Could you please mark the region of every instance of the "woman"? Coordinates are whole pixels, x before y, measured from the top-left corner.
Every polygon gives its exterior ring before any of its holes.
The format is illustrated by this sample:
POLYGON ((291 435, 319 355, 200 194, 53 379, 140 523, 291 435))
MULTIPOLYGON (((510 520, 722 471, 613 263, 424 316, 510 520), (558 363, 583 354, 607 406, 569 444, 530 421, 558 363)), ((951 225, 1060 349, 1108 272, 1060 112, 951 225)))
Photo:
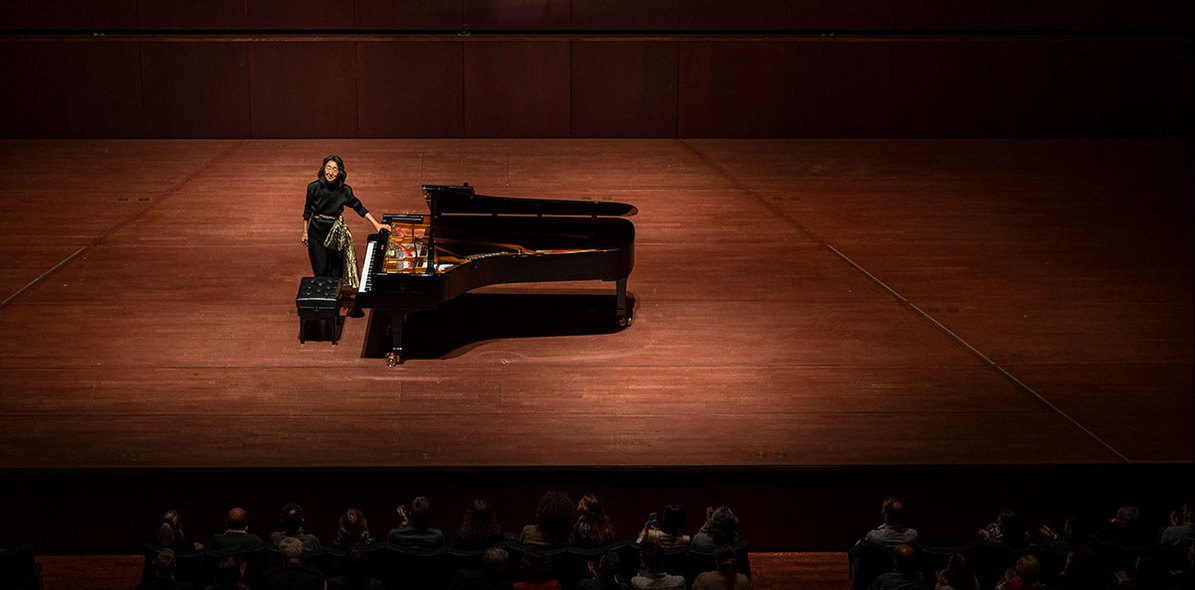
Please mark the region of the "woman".
POLYGON ((664 549, 689 546, 690 536, 684 533, 687 527, 685 514, 680 504, 669 504, 664 507, 658 526, 649 519, 640 533, 637 542, 641 543, 649 539, 655 541, 664 549))
POLYGON ((715 551, 715 570, 703 572, 697 576, 692 586, 692 590, 751 590, 753 586, 750 578, 738 572, 736 555, 733 549, 722 547, 715 551))
POLYGON ((547 491, 541 498, 536 510, 536 523, 524 526, 519 539, 521 544, 542 547, 560 547, 569 545, 573 542, 572 533, 573 504, 567 493, 559 491, 547 491))
POLYGON ((368 546, 375 542, 369 531, 367 519, 361 510, 351 506, 339 518, 337 532, 333 542, 334 546, 345 549, 357 544, 368 546))
POLYGON ((613 543, 615 539, 615 530, 611 518, 606 514, 602 504, 593 494, 585 494, 577 505, 577 518, 573 528, 573 534, 574 544, 580 547, 597 548, 613 543))
POLYGON ((965 555, 961 553, 954 553, 950 557, 945 568, 937 572, 935 590, 980 590, 979 584, 965 555))
POLYGON ((375 231, 380 231, 385 227, 375 219, 353 193, 351 187, 344 183, 347 173, 342 159, 336 155, 328 155, 324 160, 316 180, 308 184, 304 214, 304 228, 301 241, 307 248, 314 276, 342 278, 344 284, 355 288, 359 285, 355 257, 352 245, 352 237, 343 219, 342 213, 346 205, 374 225, 375 231))
POLYGON ((485 500, 476 499, 468 506, 454 545, 457 550, 481 550, 502 543, 505 539, 493 509, 485 500))

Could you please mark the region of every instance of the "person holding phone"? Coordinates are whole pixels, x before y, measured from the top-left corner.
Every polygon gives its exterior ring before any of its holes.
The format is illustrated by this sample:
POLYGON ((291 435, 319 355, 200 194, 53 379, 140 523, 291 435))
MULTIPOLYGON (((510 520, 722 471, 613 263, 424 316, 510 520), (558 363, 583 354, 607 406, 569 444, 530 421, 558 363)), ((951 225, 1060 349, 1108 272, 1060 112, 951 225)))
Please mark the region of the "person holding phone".
POLYGON ((691 537, 685 533, 687 529, 685 512, 679 504, 670 504, 665 506, 661 512, 662 516, 657 518, 657 513, 652 511, 638 537, 637 542, 641 544, 648 540, 655 542, 663 549, 686 546, 690 543, 691 537))

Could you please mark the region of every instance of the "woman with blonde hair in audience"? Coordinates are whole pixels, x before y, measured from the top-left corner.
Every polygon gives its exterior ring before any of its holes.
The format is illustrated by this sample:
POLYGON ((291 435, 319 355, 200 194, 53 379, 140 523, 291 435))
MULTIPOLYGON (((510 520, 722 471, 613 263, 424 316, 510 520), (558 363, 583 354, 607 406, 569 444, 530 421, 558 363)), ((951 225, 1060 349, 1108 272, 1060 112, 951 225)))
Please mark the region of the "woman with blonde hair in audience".
POLYGON ((182 529, 181 515, 178 510, 170 509, 165 512, 159 526, 157 537, 150 543, 159 549, 170 549, 176 553, 190 553, 202 548, 201 544, 194 543, 187 538, 182 529))
POLYGON ((337 531, 332 544, 340 549, 346 549, 356 544, 367 546, 376 542, 370 533, 366 517, 360 509, 351 506, 339 518, 337 531))
POLYGON ((573 528, 574 544, 580 547, 595 548, 606 546, 614 542, 615 538, 615 530, 611 519, 606 513, 602 504, 594 494, 585 494, 577 505, 577 519, 573 528))

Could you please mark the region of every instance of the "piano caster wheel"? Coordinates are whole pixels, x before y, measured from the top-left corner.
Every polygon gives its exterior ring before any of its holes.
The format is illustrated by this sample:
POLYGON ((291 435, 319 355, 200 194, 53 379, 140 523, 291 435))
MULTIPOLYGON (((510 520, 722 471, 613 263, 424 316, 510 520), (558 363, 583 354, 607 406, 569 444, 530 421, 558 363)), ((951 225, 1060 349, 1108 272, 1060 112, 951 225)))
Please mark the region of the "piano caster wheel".
POLYGON ((401 362, 401 357, 396 353, 392 352, 387 354, 386 359, 386 363, 388 367, 393 367, 397 365, 401 362))
POLYGON ((623 328, 631 326, 633 322, 633 317, 619 317, 618 320, 618 326, 623 328))

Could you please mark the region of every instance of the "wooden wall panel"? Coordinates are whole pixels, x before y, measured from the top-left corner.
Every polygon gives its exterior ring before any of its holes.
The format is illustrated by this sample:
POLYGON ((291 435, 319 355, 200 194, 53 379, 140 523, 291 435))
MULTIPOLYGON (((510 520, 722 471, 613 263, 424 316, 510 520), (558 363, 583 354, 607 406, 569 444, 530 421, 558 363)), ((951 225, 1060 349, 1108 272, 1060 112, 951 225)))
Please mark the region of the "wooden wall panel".
POLYGON ((100 138, 104 137, 137 138, 142 137, 141 64, 138 44, 131 42, 83 41, 51 44, 35 44, 33 56, 38 137, 55 138, 100 138))
POLYGON ((142 79, 144 86, 145 136, 158 138, 241 138, 250 136, 249 45, 241 43, 148 43, 142 43, 142 79))
POLYGON ((771 30, 782 28, 787 16, 787 0, 741 0, 734 2, 727 2, 723 0, 684 0, 679 15, 679 28, 684 29, 711 30, 771 30))
POLYGON ((357 43, 358 67, 358 121, 360 137, 462 137, 464 133, 464 43, 415 42, 411 43, 357 43))
POLYGON ((470 137, 568 137, 570 120, 570 44, 565 42, 502 42, 467 43, 465 50, 464 102, 465 106, 465 136, 470 137))
MULTIPOLYGON (((0 137, 36 137, 36 111, 35 93, 27 92, 0 92, 0 137)), ((0 42, 0 63, 11 64, 33 64, 31 44, 25 43, 0 42)))
POLYGON ((845 29, 880 30, 890 29, 894 21, 894 3, 886 0, 854 0, 847 2, 840 0, 791 0, 786 21, 789 28, 797 30, 841 30, 845 29))
POLYGON ((422 30, 456 30, 462 27, 463 9, 461 0, 356 0, 355 28, 364 30, 377 29, 422 30))
POLYGON ((205 0, 201 2, 176 0, 139 0, 138 4, 140 28, 144 29, 159 30, 237 30, 246 28, 246 0, 205 0))
POLYGON ((1187 0, 1152 0, 1146 3, 1142 3, 1125 0, 1093 0, 1078 2, 1071 0, 1003 0, 1002 27, 1007 30, 1067 31, 1165 31, 1190 33, 1195 22, 1195 4, 1187 0))
POLYGON ((873 137, 890 135, 891 118, 892 70, 892 44, 887 42, 853 42, 845 41, 794 42, 786 43, 784 135, 791 137, 873 137))
POLYGON ((897 30, 926 31, 979 31, 998 30, 1000 26, 1001 9, 1005 0, 969 0, 965 2, 954 0, 904 0, 900 2, 893 2, 893 28, 897 30))
POLYGON ((1003 45, 1000 95, 1002 126, 1011 135, 1069 136, 1096 133, 1116 123, 1107 118, 1116 116, 1125 93, 1138 91, 1122 87, 1115 75, 1115 56, 1111 54, 1108 42, 1067 42, 1047 40, 1027 40, 1003 45))
POLYGON ((677 129, 677 77, 678 45, 670 42, 637 42, 633 43, 573 43, 572 48, 572 90, 571 129, 573 137, 675 137, 677 129))
POLYGON ((891 134, 900 137, 969 137, 990 135, 997 127, 999 103, 999 83, 996 74, 1000 68, 1000 45, 995 42, 960 42, 936 41, 931 43, 914 41, 893 43, 891 110, 891 134))
POLYGON ((682 137, 738 137, 751 138, 779 136, 783 114, 784 76, 784 44, 780 42, 695 42, 681 44, 679 55, 678 134, 682 137))
POLYGON ((681 11, 680 0, 588 0, 574 3, 572 7, 572 30, 668 30, 677 28, 681 11))
POLYGON ((133 30, 138 28, 138 0, 113 0, 100 2, 93 0, 47 0, 35 1, 31 0, 27 2, 28 26, 33 29, 72 30, 81 30, 85 31, 118 29, 133 30))
POLYGON ((352 137, 357 136, 356 115, 356 77, 354 44, 338 42, 273 42, 252 44, 249 51, 252 130, 253 138, 352 137))
POLYGON ((4 14, 4 29, 22 30, 29 28, 29 0, 0 0, 0 14, 4 14))
POLYGON ((354 0, 338 0, 333 3, 322 0, 246 0, 246 27, 251 29, 342 30, 352 29, 354 25, 354 0))
POLYGON ((562 30, 570 28, 571 18, 571 2, 567 0, 464 0, 464 28, 476 30, 499 29, 546 30, 562 30))

